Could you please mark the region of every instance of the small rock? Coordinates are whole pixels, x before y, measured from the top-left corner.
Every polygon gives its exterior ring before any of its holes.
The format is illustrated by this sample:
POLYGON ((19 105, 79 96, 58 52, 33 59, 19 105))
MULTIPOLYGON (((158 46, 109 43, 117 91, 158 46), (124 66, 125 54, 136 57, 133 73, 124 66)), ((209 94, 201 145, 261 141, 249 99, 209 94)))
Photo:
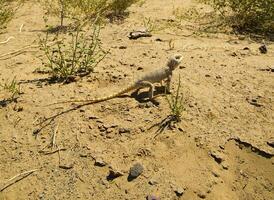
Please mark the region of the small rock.
POLYGON ((223 169, 228 170, 229 166, 229 164, 225 162, 223 162, 222 165, 223 169))
POLYGON ((114 180, 114 179, 124 175, 122 172, 116 169, 110 168, 109 173, 108 177, 107 175, 107 180, 109 181, 114 180))
POLYGON ((179 197, 183 195, 185 191, 185 189, 183 188, 178 187, 180 188, 176 188, 174 191, 177 197, 178 196, 179 197))
POLYGON ((222 76, 218 75, 217 74, 216 79, 222 79, 222 76))
MULTIPOLYGON (((243 35, 241 35, 239 36, 238 37, 239 40, 244 40, 245 38, 245 36, 243 35)), ((237 43, 236 42, 238 41, 236 41, 235 40, 235 44, 239 44, 237 43)))
POLYGON ((127 49, 127 47, 125 46, 120 46, 119 49, 127 49))
POLYGON ((23 111, 23 106, 21 106, 16 104, 13 109, 14 111, 19 112, 23 111))
POLYGON ((71 169, 75 166, 72 164, 68 164, 66 165, 59 165, 59 168, 64 169, 71 169))
POLYGON ((143 67, 138 67, 137 70, 140 71, 138 70, 143 70, 143 67))
POLYGON ((155 41, 159 42, 163 42, 164 41, 160 38, 156 38, 155 41))
POLYGON ((118 132, 120 133, 118 134, 126 133, 130 133, 131 131, 131 129, 129 128, 119 128, 118 132))
POLYGON ((273 138, 268 141, 267 142, 268 145, 274 148, 274 138, 273 138))
POLYGON ((144 167, 139 163, 137 163, 133 165, 130 169, 128 179, 130 181, 136 178, 143 173, 144 167))
POLYGON ((237 55, 236 52, 232 52, 230 55, 234 57, 238 56, 237 55))
POLYGON ((224 160, 224 155, 220 152, 211 151, 210 153, 211 157, 213 157, 215 161, 219 164, 223 162, 224 160))
POLYGON ((220 178, 220 174, 218 172, 214 171, 212 171, 213 176, 218 178, 219 176, 220 178))
POLYGON ((203 199, 206 198, 206 194, 204 192, 200 191, 198 191, 197 194, 198 197, 203 199))
POLYGON ((99 117, 95 116, 89 116, 88 119, 99 119, 99 117))
POLYGON ((160 200, 160 197, 159 197, 152 195, 148 195, 146 198, 146 200, 160 200))
POLYGON ((150 179, 148 183, 151 185, 157 185, 158 183, 156 180, 152 179, 151 180, 150 179))
POLYGON ((265 44, 264 44, 259 47, 260 53, 265 54, 267 53, 267 48, 265 44))
POLYGON ((94 165, 97 166, 101 167, 106 166, 106 163, 104 161, 101 157, 97 158, 96 157, 94 165))
POLYGON ((79 155, 81 158, 85 158, 89 156, 88 155, 86 152, 82 152, 84 153, 80 153, 79 155))

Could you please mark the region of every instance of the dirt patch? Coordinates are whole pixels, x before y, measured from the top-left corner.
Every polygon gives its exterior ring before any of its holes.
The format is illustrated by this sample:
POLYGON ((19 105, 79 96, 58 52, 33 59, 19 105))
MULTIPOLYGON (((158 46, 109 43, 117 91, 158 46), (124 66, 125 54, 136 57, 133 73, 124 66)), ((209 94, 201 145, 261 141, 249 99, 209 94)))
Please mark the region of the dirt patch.
MULTIPOLYGON (((272 43, 267 44, 268 52, 262 55, 258 48, 262 45, 251 40, 240 40, 234 35, 217 34, 210 38, 193 35, 185 37, 181 34, 184 30, 169 28, 156 32, 152 36, 129 40, 128 34, 136 28, 140 27, 144 16, 163 22, 174 20, 173 9, 178 6, 187 7, 195 2, 179 0, 170 1, 150 0, 142 6, 133 6, 130 10, 130 16, 121 24, 107 24, 102 30, 101 39, 105 49, 110 49, 110 53, 96 69, 94 73, 70 84, 49 83, 47 74, 32 73, 42 64, 37 57, 42 54, 37 48, 0 60, 1 69, 0 73, 1 81, 15 77, 21 84, 23 94, 14 102, 9 102, 0 108, 0 189, 13 177, 32 169, 38 170, 0 192, 0 199, 144 199, 148 196, 168 199, 274 199, 273 153, 274 105, 273 73, 269 69, 273 68, 273 59, 274 47, 272 43), (174 92, 180 74, 183 93, 186 101, 182 121, 172 129, 168 129, 155 138, 157 127, 149 129, 152 125, 160 122, 170 114, 169 107, 164 96, 156 97, 157 104, 147 101, 140 101, 129 94, 122 97, 79 108, 76 104, 49 105, 61 101, 90 98, 107 95, 117 91, 146 72, 165 64, 169 56, 181 52, 185 58, 174 74, 171 87, 174 92), (133 180, 128 180, 129 172, 137 163, 142 172, 133 180), (170 40, 175 45, 170 49, 170 40)), ((4 41, 11 36, 15 37, 7 43, 0 45, 0 55, 19 49, 30 44, 37 44, 37 33, 43 34, 43 12, 37 4, 27 3, 18 12, 8 27, 7 32, 0 35, 0 41, 4 41), (23 23, 22 33, 18 30, 23 23)), ((145 97, 147 91, 141 91, 145 97)))

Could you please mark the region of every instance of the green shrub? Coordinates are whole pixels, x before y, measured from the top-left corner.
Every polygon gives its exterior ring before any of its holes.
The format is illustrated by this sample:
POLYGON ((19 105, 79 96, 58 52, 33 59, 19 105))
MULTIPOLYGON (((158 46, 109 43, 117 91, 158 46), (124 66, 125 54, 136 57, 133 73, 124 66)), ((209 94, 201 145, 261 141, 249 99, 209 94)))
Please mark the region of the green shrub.
POLYGON ((71 0, 39 0, 40 3, 46 11, 46 16, 44 16, 44 19, 46 23, 47 21, 47 15, 51 15, 59 18, 59 22, 60 22, 58 26, 53 28, 56 28, 56 32, 58 32, 58 27, 61 31, 62 28, 64 28, 64 19, 67 18, 71 18, 72 16, 73 7, 71 5, 73 1, 71 0))
POLYGON ((63 26, 64 22, 64 18, 69 18, 77 21, 81 21, 85 19, 97 18, 107 18, 112 19, 118 17, 124 17, 127 13, 126 11, 128 7, 141 0, 40 0, 40 2, 43 6, 46 11, 46 14, 57 16, 60 20, 60 26, 63 26))
POLYGON ((212 5, 214 9, 220 12, 220 13, 227 21, 233 28, 240 32, 263 33, 274 34, 274 0, 199 0, 212 5))
POLYGON ((12 18, 14 13, 14 9, 12 5, 12 0, 0 0, 0 29, 1 29, 5 28, 7 24, 12 18))
POLYGON ((73 7, 77 9, 78 11, 78 16, 84 14, 85 19, 86 18, 93 18, 95 17, 108 18, 111 20, 115 18, 120 18, 126 15, 127 13, 126 11, 128 7, 137 2, 141 0, 74 0, 72 3, 73 7))
POLYGON ((16 81, 15 77, 10 81, 5 81, 5 83, 3 84, 0 83, 0 88, 8 93, 8 98, 7 96, 6 100, 14 101, 19 94, 21 94, 21 88, 20 84, 16 81))
POLYGON ((110 2, 109 11, 113 12, 113 14, 117 16, 122 15, 125 13, 126 9, 132 5, 133 4, 139 1, 140 0, 113 0, 110 2))
POLYGON ((66 35, 62 35, 58 34, 49 42, 49 34, 44 38, 40 38, 40 49, 44 52, 46 61, 43 64, 50 74, 53 80, 61 82, 70 82, 70 79, 76 76, 84 76, 92 72, 97 65, 105 58, 106 52, 101 48, 101 44, 99 39, 100 27, 95 25, 92 33, 88 35, 84 32, 82 32, 78 26, 77 32, 69 34, 70 38, 66 37, 66 35))
POLYGON ((181 121, 181 115, 182 113, 185 109, 183 99, 183 95, 180 94, 181 85, 181 81, 180 76, 179 74, 179 79, 177 87, 176 92, 174 95, 172 92, 169 98, 166 94, 166 98, 169 105, 170 111, 171 112, 170 116, 172 119, 172 121, 179 122, 181 121))

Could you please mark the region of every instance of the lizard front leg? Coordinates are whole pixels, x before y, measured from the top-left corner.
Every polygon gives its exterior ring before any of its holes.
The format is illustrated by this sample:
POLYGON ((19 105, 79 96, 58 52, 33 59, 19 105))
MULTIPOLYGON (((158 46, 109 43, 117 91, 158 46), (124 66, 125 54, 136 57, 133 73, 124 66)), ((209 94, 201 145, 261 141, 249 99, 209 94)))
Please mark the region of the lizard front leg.
POLYGON ((167 79, 166 86, 166 92, 169 93, 170 93, 171 90, 170 89, 171 81, 172 75, 169 75, 167 79))

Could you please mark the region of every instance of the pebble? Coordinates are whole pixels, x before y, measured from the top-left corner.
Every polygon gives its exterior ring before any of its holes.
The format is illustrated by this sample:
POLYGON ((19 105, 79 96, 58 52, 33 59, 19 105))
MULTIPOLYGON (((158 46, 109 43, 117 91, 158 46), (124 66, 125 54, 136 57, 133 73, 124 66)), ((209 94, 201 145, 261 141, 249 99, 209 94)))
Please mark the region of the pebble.
POLYGON ((126 133, 130 133, 131 131, 131 129, 129 128, 119 128, 118 132, 120 133, 118 134, 126 133))
POLYGON ((223 162, 222 165, 223 169, 228 170, 229 166, 229 164, 225 162, 223 162))
POLYGON ((265 44, 264 44, 259 47, 260 53, 265 54, 267 53, 267 48, 265 44))
POLYGON ((206 194, 204 192, 200 191, 197 193, 197 195, 198 197, 203 199, 206 198, 206 194))
POLYGON ((174 190, 174 191, 177 197, 178 196, 179 197, 183 195, 185 191, 185 189, 180 187, 179 187, 174 190))
POLYGON ((110 167, 109 174, 107 177, 108 182, 109 181, 114 180, 114 179, 124 175, 121 171, 111 168, 110 167))
POLYGON ((274 138, 272 139, 271 139, 268 141, 267 142, 268 145, 274 148, 274 138))
POLYGON ((139 163, 134 164, 132 167, 131 166, 129 173, 129 177, 127 177, 131 180, 135 179, 136 178, 143 173, 144 167, 139 163))
POLYGON ((157 185, 158 183, 156 180, 152 179, 151 180, 150 179, 148 183, 151 185, 157 185))
POLYGON ((146 198, 146 200, 160 200, 160 197, 159 197, 152 195, 148 195, 146 198))
POLYGON ((223 162, 225 159, 224 160, 224 155, 220 152, 211 151, 210 153, 211 157, 213 157, 215 161, 219 164, 223 162))
POLYGON ((119 46, 119 49, 127 49, 127 46, 119 46))
POLYGON ((100 157, 98 158, 96 158, 95 161, 94 165, 97 166, 101 167, 106 166, 106 164, 104 160, 100 157))

